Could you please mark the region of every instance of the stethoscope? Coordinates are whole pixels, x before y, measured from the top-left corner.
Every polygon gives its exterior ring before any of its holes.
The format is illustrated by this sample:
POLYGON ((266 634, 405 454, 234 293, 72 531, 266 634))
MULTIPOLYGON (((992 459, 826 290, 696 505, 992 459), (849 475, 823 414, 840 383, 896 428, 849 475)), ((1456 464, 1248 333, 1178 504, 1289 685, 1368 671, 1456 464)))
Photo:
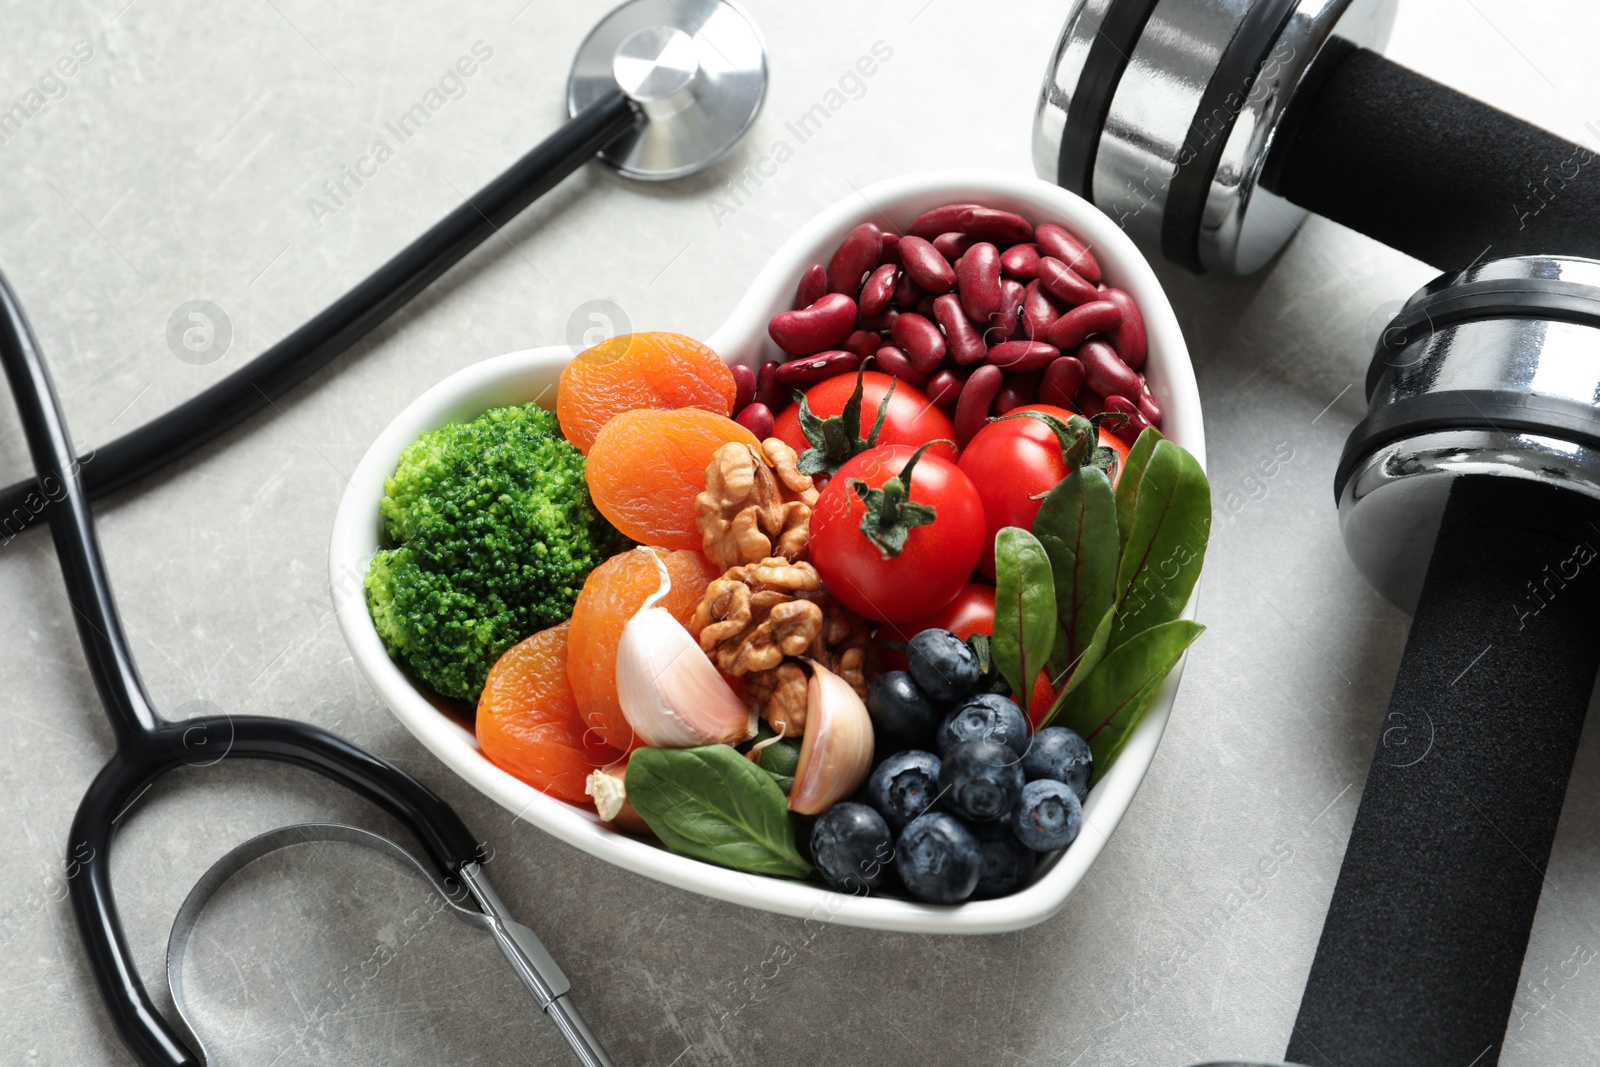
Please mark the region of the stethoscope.
POLYGON ((745 14, 726 0, 632 0, 606 15, 581 45, 568 83, 568 123, 333 305, 232 375, 139 429, 97 450, 90 464, 76 457, 49 371, 14 292, 0 277, 0 358, 14 395, 38 479, 0 491, 0 513, 31 513, 24 503, 40 482, 51 480, 50 504, 37 512, 47 518, 90 671, 115 733, 116 751, 88 788, 71 828, 69 896, 91 970, 117 1030, 134 1056, 147 1067, 203 1065, 205 1050, 182 1018, 182 953, 207 898, 234 873, 268 853, 309 841, 343 841, 388 853, 422 874, 457 917, 489 932, 539 1007, 555 1023, 585 1066, 608 1067, 612 1063, 570 1000, 570 984, 533 932, 515 921, 484 873, 487 855, 456 813, 440 797, 399 767, 313 725, 274 717, 216 715, 175 722, 162 718, 147 695, 121 625, 95 531, 89 498, 125 485, 218 436, 326 363, 411 298, 509 219, 595 154, 626 176, 648 180, 678 177, 702 170, 727 154, 749 129, 763 101, 767 72, 762 38, 745 14), (257 837, 228 853, 203 876, 180 909, 168 944, 168 977, 181 1024, 175 1027, 158 1012, 143 984, 124 933, 110 882, 110 851, 116 826, 154 780, 180 768, 209 766, 235 757, 277 760, 313 770, 380 806, 411 830, 426 852, 427 863, 385 838, 345 825, 289 826, 257 837))

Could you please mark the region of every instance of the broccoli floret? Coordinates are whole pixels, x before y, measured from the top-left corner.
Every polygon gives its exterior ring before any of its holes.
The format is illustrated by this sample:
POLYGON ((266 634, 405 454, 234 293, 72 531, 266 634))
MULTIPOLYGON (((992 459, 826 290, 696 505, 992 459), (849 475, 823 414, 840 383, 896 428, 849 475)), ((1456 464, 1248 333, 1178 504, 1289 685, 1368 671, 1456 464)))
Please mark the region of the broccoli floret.
POLYGON ((586 577, 594 567, 629 544, 592 506, 584 478, 584 456, 561 436, 555 415, 532 404, 492 409, 474 420, 426 433, 403 451, 379 508, 392 546, 376 553, 364 582, 369 613, 390 654, 441 695, 475 701, 496 658, 518 641, 568 617, 586 577))

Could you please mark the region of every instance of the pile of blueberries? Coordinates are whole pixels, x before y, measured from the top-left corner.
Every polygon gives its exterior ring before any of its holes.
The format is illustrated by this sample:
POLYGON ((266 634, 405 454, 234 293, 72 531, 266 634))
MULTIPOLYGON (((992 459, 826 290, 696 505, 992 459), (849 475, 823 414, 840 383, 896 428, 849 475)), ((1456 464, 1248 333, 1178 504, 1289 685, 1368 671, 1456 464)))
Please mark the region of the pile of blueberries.
POLYGON ((1031 733, 1026 715, 1009 697, 983 690, 986 682, 975 650, 948 630, 931 629, 915 634, 906 647, 907 670, 884 673, 870 684, 866 703, 874 725, 878 760, 865 785, 865 801, 836 803, 816 819, 809 841, 818 872, 834 887, 854 894, 890 889, 895 877, 911 896, 930 903, 949 904, 1010 894, 1029 882, 1039 855, 1065 848, 1077 837, 1093 768, 1090 746, 1077 733, 1059 726, 1031 733))

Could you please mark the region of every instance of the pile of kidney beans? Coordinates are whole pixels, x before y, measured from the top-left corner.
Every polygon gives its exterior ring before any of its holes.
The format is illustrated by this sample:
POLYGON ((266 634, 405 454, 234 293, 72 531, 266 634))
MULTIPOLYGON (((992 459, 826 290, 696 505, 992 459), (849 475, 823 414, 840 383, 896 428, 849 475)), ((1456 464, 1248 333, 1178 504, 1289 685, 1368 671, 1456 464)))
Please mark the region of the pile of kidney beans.
POLYGON ((1131 440, 1147 426, 1161 426, 1161 411, 1139 370, 1147 355, 1143 316, 1128 293, 1104 285, 1100 265, 1084 243, 1053 222, 1036 225, 1012 212, 969 203, 940 206, 917 217, 902 237, 865 221, 850 231, 825 266, 811 266, 800 278, 793 309, 772 316, 768 333, 788 358, 764 363, 758 371, 735 366, 739 387, 734 416, 759 437, 771 432, 774 417, 790 403, 795 389, 857 368, 870 355, 877 368, 921 389, 952 417, 962 446, 990 418, 1035 401, 1074 409, 1088 416, 1111 410, 1129 416, 1119 433, 1131 440))

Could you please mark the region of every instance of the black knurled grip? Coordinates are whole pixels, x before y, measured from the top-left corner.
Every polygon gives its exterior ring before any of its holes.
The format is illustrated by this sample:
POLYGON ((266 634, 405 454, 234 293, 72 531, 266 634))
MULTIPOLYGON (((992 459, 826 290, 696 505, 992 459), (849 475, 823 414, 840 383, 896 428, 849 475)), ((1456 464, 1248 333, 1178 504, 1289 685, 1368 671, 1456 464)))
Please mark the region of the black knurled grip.
MULTIPOLYGON (((1444 270, 1460 269, 1477 260, 1528 254, 1566 254, 1600 259, 1600 156, 1364 49, 1329 49, 1332 70, 1312 71, 1266 164, 1262 184, 1291 201, 1444 270)), ((1595 146, 1600 149, 1600 126, 1595 127, 1595 146)))
POLYGON ((1505 477, 1459 479, 1452 491, 1300 1010, 1286 1058, 1311 1067, 1492 1067, 1498 1058, 1571 769, 1600 660, 1600 523, 1588 501, 1573 492, 1505 477))

